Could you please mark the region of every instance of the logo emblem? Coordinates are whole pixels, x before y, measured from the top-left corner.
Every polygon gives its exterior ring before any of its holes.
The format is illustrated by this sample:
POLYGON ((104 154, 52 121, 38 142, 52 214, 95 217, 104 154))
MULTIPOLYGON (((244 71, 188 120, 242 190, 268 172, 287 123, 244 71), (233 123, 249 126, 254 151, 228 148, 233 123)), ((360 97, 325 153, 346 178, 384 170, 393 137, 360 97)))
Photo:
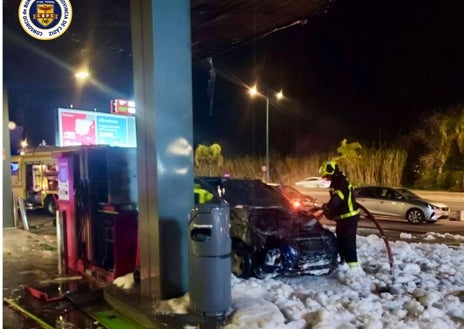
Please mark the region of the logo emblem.
POLYGON ((43 4, 37 3, 36 6, 36 14, 33 15, 33 18, 44 28, 48 26, 54 22, 54 20, 58 19, 58 15, 54 12, 54 7, 56 6, 49 4, 43 4))
POLYGON ((52 40, 62 35, 70 26, 72 18, 72 7, 69 0, 21 0, 18 10, 18 15, 20 23, 25 32, 35 39, 44 40, 52 40))

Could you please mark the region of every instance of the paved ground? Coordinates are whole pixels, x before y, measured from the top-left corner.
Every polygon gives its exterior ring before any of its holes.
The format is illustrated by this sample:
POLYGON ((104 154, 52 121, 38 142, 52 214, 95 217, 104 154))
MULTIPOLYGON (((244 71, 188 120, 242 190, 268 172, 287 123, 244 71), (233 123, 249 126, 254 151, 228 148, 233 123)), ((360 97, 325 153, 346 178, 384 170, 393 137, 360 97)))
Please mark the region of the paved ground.
POLYGON ((111 285, 103 290, 90 288, 89 281, 75 277, 59 276, 56 242, 56 229, 53 224, 54 218, 32 213, 27 215, 30 231, 23 230, 21 222, 18 228, 11 228, 3 229, 3 295, 4 299, 3 314, 3 329, 35 329, 44 328, 49 329, 56 328, 65 329, 146 328, 181 329, 188 328, 211 329, 221 328, 221 319, 209 318, 191 314, 181 315, 164 315, 155 313, 151 302, 144 302, 135 288, 131 291, 123 291, 111 285), (140 320, 141 316, 145 319, 143 326, 133 322, 134 318, 140 320), (107 297, 117 304, 114 308, 107 301, 107 297), (22 311, 14 310, 15 305, 22 307, 22 311), (31 317, 26 316, 24 310, 32 313, 31 317), (49 301, 36 298, 41 296, 49 301), (30 318, 35 316, 35 320, 30 318))
POLYGON ((47 324, 51 328, 70 328, 89 329, 102 328, 89 317, 80 311, 70 302, 65 298, 58 298, 81 280, 66 280, 58 275, 58 269, 56 243, 56 229, 53 224, 54 218, 45 216, 36 216, 32 215, 28 217, 30 231, 23 230, 21 222, 19 228, 3 228, 3 296, 4 300, 3 313, 3 329, 32 329, 47 328, 47 324), (52 299, 48 303, 33 296, 28 287, 33 289, 32 291, 37 297, 37 292, 42 292, 47 299, 52 299), (35 320, 25 315, 25 310, 39 316, 35 320), (11 306, 17 305, 24 309, 20 311, 11 306), (44 321, 41 325, 40 320, 44 321))

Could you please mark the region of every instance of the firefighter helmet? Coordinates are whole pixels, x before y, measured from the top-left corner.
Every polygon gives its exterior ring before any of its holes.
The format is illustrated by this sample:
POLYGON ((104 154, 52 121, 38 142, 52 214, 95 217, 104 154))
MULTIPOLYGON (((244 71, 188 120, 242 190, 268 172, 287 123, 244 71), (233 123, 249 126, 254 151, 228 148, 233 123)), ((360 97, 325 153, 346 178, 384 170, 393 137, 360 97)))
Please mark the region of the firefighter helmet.
POLYGON ((339 172, 339 168, 337 163, 334 161, 327 161, 323 163, 319 170, 320 176, 323 177, 324 177, 335 174, 335 173, 339 172))

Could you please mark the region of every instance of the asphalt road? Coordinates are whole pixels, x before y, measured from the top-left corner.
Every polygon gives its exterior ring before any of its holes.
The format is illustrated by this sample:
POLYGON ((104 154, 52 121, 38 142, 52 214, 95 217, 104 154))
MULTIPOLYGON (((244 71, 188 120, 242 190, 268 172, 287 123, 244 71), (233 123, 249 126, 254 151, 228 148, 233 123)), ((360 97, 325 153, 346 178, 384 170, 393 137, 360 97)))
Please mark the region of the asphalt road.
MULTIPOLYGON (((405 220, 389 218, 378 218, 377 216, 376 220, 387 240, 401 240, 413 242, 442 243, 449 245, 458 245, 464 242, 464 221, 440 220, 435 223, 431 223, 414 225, 409 223, 405 220)), ((372 220, 366 219, 360 219, 358 226, 358 234, 364 236, 371 234, 375 234, 381 236, 378 226, 372 220)), ((326 226, 334 226, 335 222, 323 218, 319 221, 326 226)))

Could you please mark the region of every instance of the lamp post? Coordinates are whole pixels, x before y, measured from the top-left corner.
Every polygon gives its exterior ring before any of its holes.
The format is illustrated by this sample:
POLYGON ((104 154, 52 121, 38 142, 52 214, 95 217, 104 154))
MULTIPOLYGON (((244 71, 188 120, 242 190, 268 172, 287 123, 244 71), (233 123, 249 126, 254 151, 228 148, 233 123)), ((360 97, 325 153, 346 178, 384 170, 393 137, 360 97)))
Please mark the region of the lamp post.
MULTIPOLYGON (((266 183, 270 183, 269 173, 270 169, 269 158, 269 134, 270 130, 269 125, 269 91, 266 91, 264 95, 260 94, 265 97, 266 103, 266 157, 266 162, 265 167, 266 165, 265 177, 266 183)), ((252 97, 261 93, 258 90, 256 85, 255 85, 249 89, 249 92, 252 97)), ((275 93, 275 96, 277 100, 279 100, 283 98, 283 92, 282 90, 277 93, 275 93)))

